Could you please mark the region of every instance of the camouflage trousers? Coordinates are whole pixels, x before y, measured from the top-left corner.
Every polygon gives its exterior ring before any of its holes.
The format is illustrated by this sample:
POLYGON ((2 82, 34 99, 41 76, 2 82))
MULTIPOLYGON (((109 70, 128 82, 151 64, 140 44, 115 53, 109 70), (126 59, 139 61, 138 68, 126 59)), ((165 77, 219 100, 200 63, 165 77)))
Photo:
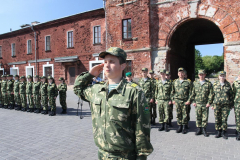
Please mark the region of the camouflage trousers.
POLYGON ((190 120, 190 116, 191 106, 189 105, 187 105, 187 119, 188 123, 190 120))
POLYGON ((133 152, 132 154, 124 152, 118 152, 112 153, 106 152, 100 149, 98 151, 98 160, 136 160, 136 153, 134 154, 133 152))
POLYGON ((46 96, 41 96, 41 102, 43 109, 44 110, 48 111, 48 97, 46 96))
POLYGON ((51 108, 51 111, 56 111, 56 99, 54 97, 50 96, 49 99, 49 104, 51 108))
POLYGON ((14 100, 16 105, 21 105, 21 101, 19 92, 15 92, 14 95, 14 100))
POLYGON ((26 94, 20 94, 20 98, 22 107, 25 108, 27 107, 27 99, 26 94))
POLYGON ((221 130, 221 129, 226 131, 227 129, 227 122, 230 109, 229 110, 229 105, 219 105, 215 104, 213 105, 214 109, 215 123, 215 129, 217 130, 221 130))
POLYGON ((196 115, 196 127, 201 127, 206 128, 208 123, 209 107, 206 107, 206 104, 196 104, 196 109, 195 107, 196 115))
POLYGON ((62 107, 62 109, 67 109, 66 99, 66 95, 64 94, 59 94, 59 98, 60 104, 62 107))
POLYGON ((167 123, 168 125, 169 121, 169 117, 170 109, 169 100, 158 100, 158 104, 157 104, 159 112, 159 123, 167 123))
POLYGON ((175 100, 175 103, 177 115, 177 124, 180 125, 187 125, 188 121, 187 120, 187 105, 185 105, 185 101, 179 100, 175 100))
POLYGON ((169 119, 171 119, 172 121, 173 117, 173 105, 172 103, 169 107, 169 119))
POLYGON ((2 104, 4 105, 8 105, 8 101, 7 97, 6 92, 2 92, 2 104))
POLYGON ((155 101, 154 103, 150 103, 149 101, 149 104, 150 108, 149 106, 150 110, 151 117, 156 118, 157 117, 156 106, 155 101))
POLYGON ((235 112, 235 117, 236 125, 236 129, 239 133, 240 131, 240 104, 236 104, 233 106, 235 106, 234 110, 235 112))
POLYGON ((40 109, 41 108, 40 99, 40 95, 38 94, 33 94, 33 103, 35 104, 35 108, 40 109))
POLYGON ((15 104, 14 99, 14 94, 10 94, 13 93, 11 91, 7 91, 7 92, 8 106, 10 104, 11 105, 15 104))
POLYGON ((29 108, 34 108, 34 106, 32 94, 27 94, 28 104, 29 104, 29 108))

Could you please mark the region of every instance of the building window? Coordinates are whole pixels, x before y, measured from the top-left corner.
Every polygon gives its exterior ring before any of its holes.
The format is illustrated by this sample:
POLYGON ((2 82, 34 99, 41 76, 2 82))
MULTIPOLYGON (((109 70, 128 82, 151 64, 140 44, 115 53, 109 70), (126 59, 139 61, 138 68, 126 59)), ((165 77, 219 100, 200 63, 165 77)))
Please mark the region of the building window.
POLYGON ((122 32, 123 35, 123 39, 128 39, 132 38, 132 34, 131 23, 131 19, 126 19, 124 20, 123 21, 123 29, 122 27, 123 33, 122 32))
POLYGON ((95 26, 94 29, 94 44, 100 44, 101 42, 101 27, 99 26, 95 26))
POLYGON ((11 48, 12 52, 12 56, 16 56, 15 47, 15 43, 12 43, 11 48))
POLYGON ((0 58, 2 58, 2 46, 0 46, 0 58))
POLYGON ((50 43, 50 36, 46 36, 45 39, 45 49, 46 51, 50 51, 51 50, 50 43))
POLYGON ((27 45, 27 54, 31 54, 32 52, 32 41, 30 40, 28 40, 27 45))
POLYGON ((44 65, 43 66, 43 76, 50 76, 54 77, 54 65, 52 64, 46 64, 44 65))
POLYGON ((67 47, 70 48, 74 47, 73 44, 73 31, 69 31, 68 33, 67 31, 67 44, 68 42, 67 47))

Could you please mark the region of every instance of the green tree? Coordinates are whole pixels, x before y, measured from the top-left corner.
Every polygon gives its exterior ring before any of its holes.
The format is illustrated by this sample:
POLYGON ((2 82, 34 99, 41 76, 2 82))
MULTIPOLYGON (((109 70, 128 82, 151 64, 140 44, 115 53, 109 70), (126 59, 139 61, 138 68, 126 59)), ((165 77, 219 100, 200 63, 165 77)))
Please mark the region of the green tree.
POLYGON ((224 69, 224 59, 222 54, 222 56, 218 56, 214 55, 216 56, 206 56, 202 57, 203 63, 205 67, 205 69, 208 75, 212 73, 216 73, 224 69))
POLYGON ((198 70, 202 69, 206 69, 205 68, 203 61, 202 56, 199 50, 195 49, 195 73, 196 77, 198 74, 198 70))

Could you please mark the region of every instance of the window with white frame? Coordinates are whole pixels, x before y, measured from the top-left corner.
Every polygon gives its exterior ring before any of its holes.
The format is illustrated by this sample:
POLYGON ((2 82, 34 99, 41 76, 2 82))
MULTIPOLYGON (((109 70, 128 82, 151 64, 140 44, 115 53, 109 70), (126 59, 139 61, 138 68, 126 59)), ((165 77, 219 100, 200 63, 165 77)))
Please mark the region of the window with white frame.
POLYGON ((30 40, 28 40, 27 45, 27 54, 31 54, 32 52, 32 41, 30 40))
POLYGON ((50 36, 46 36, 45 39, 45 49, 46 51, 50 51, 51 50, 50 41, 50 36))
POLYGON ((43 65, 43 76, 50 76, 54 77, 54 64, 47 64, 43 65))
POLYGON ((12 43, 11 46, 12 56, 16 56, 15 45, 15 43, 12 43))
POLYGON ((2 58, 2 46, 0 46, 0 58, 2 58))
POLYGON ((73 44, 73 31, 68 31, 67 34, 67 47, 70 48, 74 47, 73 44))
POLYGON ((101 42, 101 27, 99 26, 95 26, 94 29, 94 44, 100 44, 101 42))

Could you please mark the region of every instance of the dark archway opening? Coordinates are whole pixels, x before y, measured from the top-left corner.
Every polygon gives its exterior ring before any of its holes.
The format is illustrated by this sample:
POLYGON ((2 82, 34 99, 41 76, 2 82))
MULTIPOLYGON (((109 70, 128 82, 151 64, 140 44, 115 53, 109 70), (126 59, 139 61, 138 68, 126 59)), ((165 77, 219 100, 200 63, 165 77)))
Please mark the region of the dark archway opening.
POLYGON ((172 79, 174 79, 178 78, 177 72, 179 67, 182 67, 186 69, 188 74, 188 78, 192 80, 196 79, 195 78, 195 45, 210 44, 220 43, 224 43, 224 40, 223 35, 221 31, 216 24, 215 24, 209 20, 203 19, 193 19, 195 20, 190 20, 186 22, 179 26, 173 34, 170 40, 169 46, 170 48, 167 55, 167 59, 168 69, 170 68, 172 79))

